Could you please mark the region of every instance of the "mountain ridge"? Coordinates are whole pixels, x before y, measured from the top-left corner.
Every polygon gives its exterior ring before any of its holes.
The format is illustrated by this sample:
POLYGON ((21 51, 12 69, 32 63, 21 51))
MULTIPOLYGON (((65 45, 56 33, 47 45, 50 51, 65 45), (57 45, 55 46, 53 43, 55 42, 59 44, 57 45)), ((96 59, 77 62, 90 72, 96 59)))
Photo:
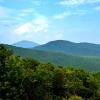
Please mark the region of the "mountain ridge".
POLYGON ((31 41, 26 40, 22 40, 17 42, 16 42, 12 44, 13 46, 25 48, 32 48, 39 45, 39 44, 36 43, 31 41))
POLYGON ((100 57, 91 57, 75 56, 67 54, 54 52, 44 51, 33 49, 25 48, 17 47, 9 45, 4 45, 7 47, 11 49, 15 55, 23 57, 31 57, 43 62, 47 62, 55 64, 62 66, 63 66, 67 67, 65 66, 70 65, 77 67, 77 66, 85 69, 93 71, 97 71, 100 70, 100 57))
POLYGON ((55 40, 57 41, 52 41, 42 45, 36 46, 35 49, 38 50, 49 51, 56 52, 60 52, 68 54, 76 55, 85 56, 100 56, 100 45, 99 44, 85 43, 87 42, 84 43, 80 42, 82 43, 77 43, 64 40, 55 40))

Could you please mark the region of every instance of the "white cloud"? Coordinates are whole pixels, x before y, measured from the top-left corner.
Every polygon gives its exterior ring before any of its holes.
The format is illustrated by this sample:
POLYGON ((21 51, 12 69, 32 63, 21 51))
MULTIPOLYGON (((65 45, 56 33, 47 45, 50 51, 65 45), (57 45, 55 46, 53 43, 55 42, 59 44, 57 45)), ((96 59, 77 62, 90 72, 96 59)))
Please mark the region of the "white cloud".
POLYGON ((24 25, 22 25, 15 30, 16 33, 18 34, 22 33, 21 34, 27 33, 25 32, 29 32, 32 27, 32 24, 29 22, 25 23, 24 25))
MULTIPOLYGON (((84 5, 85 6, 86 4, 96 4, 96 3, 100 3, 100 0, 60 0, 59 4, 65 7, 66 9, 67 7, 71 7, 71 9, 68 8, 69 10, 68 13, 62 13, 62 14, 59 14, 55 16, 55 19, 59 18, 58 19, 62 19, 65 18, 66 16, 71 16, 71 15, 78 15, 78 16, 84 15, 89 13, 91 13, 91 10, 93 10, 93 8, 90 10, 91 7, 90 8, 87 8, 87 6, 86 6, 86 9, 77 9, 77 6, 79 6, 82 5, 83 6, 84 5), (75 9, 73 9, 75 7, 75 9), (87 10, 86 10, 87 9, 87 10)), ((96 10, 100 10, 100 8, 99 7, 95 7, 94 9, 96 10)), ((80 7, 81 8, 81 7, 80 7)))
POLYGON ((0 7, 0 22, 6 22, 7 21, 8 22, 9 20, 9 23, 16 22, 18 23, 19 19, 20 19, 22 18, 18 16, 17 18, 17 14, 19 11, 15 9, 11 9, 7 7, 1 6, 0 7), (14 12, 16 12, 16 15, 14 15, 14 12), (13 15, 13 16, 12 17, 12 15, 13 15))
POLYGON ((27 9, 22 9, 17 11, 17 17, 21 18, 25 18, 27 16, 31 16, 36 14, 36 11, 32 8, 25 8, 27 9))
POLYGON ((59 3, 62 5, 75 5, 84 3, 85 0, 63 0, 59 3))
POLYGON ((63 13, 58 14, 53 17, 55 19, 64 19, 66 17, 71 15, 72 14, 68 12, 67 14, 67 12, 63 12, 63 13))
POLYGON ((43 16, 41 16, 37 17, 34 21, 33 19, 33 23, 35 27, 34 28, 34 32, 43 32, 47 31, 48 27, 48 19, 47 18, 43 16))
POLYGON ((32 8, 28 8, 26 9, 22 9, 21 12, 24 13, 30 13, 34 12, 34 9, 32 8))
POLYGON ((48 23, 48 19, 44 16, 38 16, 37 18, 32 20, 31 22, 27 22, 20 26, 15 29, 15 31, 16 35, 20 36, 32 34, 40 32, 47 32, 48 30, 48 25, 49 27, 48 23))
POLYGON ((100 0, 87 0, 87 3, 96 3, 100 2, 100 0))
POLYGON ((93 8, 95 9, 93 10, 100 11, 100 6, 98 6, 93 8))
POLYGON ((32 4, 38 6, 42 5, 41 4, 41 0, 32 0, 32 4))
POLYGON ((100 2, 100 0, 61 0, 60 3, 62 5, 77 5, 89 3, 95 3, 100 2))
POLYGON ((84 15, 88 13, 90 13, 90 11, 81 9, 79 10, 74 11, 72 15, 78 15, 79 16, 84 15))
POLYGON ((11 11, 11 9, 1 6, 0 7, 0 17, 4 17, 8 16, 8 15, 11 11))
POLYGON ((58 33, 54 34, 47 34, 45 37, 46 40, 49 41, 62 39, 64 35, 61 33, 58 33))
POLYGON ((12 22, 16 22, 17 21, 19 23, 24 21, 24 23, 26 19, 27 21, 26 17, 28 16, 32 16, 30 17, 35 16, 36 16, 36 12, 33 8, 19 9, 20 10, 16 9, 12 9, 4 6, 0 6, 0 22, 1 20, 5 20, 9 19, 11 23, 12 22), (15 12, 17 13, 14 13, 15 12), (12 17, 12 15, 13 15, 13 16, 12 17))
POLYGON ((53 19, 61 20, 69 16, 76 15, 81 16, 82 15, 86 15, 84 14, 89 13, 88 10, 74 10, 76 11, 71 11, 63 12, 59 14, 57 14, 53 16, 53 19))

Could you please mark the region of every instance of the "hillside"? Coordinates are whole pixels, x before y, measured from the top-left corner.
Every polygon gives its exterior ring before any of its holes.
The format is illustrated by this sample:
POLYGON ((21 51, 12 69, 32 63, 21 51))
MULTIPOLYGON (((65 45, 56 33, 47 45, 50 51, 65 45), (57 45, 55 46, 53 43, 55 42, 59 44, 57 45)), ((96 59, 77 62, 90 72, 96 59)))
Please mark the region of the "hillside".
POLYGON ((30 48, 40 45, 38 44, 37 43, 25 40, 23 40, 12 44, 13 46, 26 48, 30 48))
POLYGON ((61 53, 57 53, 44 51, 32 49, 28 49, 16 47, 9 45, 5 45, 8 47, 13 50, 14 54, 24 57, 31 57, 39 60, 43 62, 49 62, 54 64, 61 65, 67 67, 65 66, 70 65, 82 67, 85 69, 91 70, 93 71, 98 70, 96 71, 100 70, 100 57, 86 57, 74 56, 66 54, 61 53))
POLYGON ((14 55, 11 50, 10 50, 4 46, 5 45, 0 44, 0 100, 100 100, 100 72, 90 72, 85 70, 81 68, 74 68, 73 66, 63 67, 65 66, 60 67, 56 65, 48 63, 42 63, 35 59, 30 58, 26 58, 14 55))
POLYGON ((35 49, 40 50, 49 51, 56 52, 60 52, 73 55, 89 56, 100 56, 100 45, 96 44, 88 43, 76 43, 68 41, 62 40, 55 40, 57 41, 53 41, 49 42, 46 44, 35 47, 35 49))

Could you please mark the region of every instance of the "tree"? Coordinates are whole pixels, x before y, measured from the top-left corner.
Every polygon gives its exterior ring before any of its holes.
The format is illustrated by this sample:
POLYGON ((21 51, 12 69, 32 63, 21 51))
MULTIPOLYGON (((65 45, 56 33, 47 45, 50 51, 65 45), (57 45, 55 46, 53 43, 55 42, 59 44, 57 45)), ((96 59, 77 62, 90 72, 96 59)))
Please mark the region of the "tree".
POLYGON ((6 70, 5 66, 5 62, 8 57, 12 55, 12 51, 8 49, 2 44, 0 44, 0 81, 2 81, 6 70))
POLYGON ((27 69, 36 69, 36 65, 37 67, 40 63, 40 62, 32 58, 26 57, 28 58, 24 58, 23 60, 23 64, 26 70, 27 69))
POLYGON ((53 81, 52 84, 53 90, 52 90, 54 95, 59 96, 60 96, 60 100, 62 100, 62 99, 65 95, 66 91, 65 90, 65 73, 63 68, 56 68, 54 71, 53 81))
POLYGON ((20 93, 21 87, 20 86, 22 78, 22 73, 21 62, 21 58, 19 57, 17 57, 13 55, 11 56, 5 60, 5 68, 6 70, 4 72, 4 77, 2 78, 5 78, 1 81, 0 88, 0 93, 1 91, 0 97, 3 97, 1 98, 6 100, 7 99, 11 99, 18 100, 19 99, 20 100, 21 96, 20 98, 21 94, 21 91, 20 93))
POLYGON ((54 65, 48 63, 46 64, 40 64, 36 67, 35 74, 35 81, 34 90, 35 88, 34 97, 35 97, 34 100, 47 100, 48 99, 49 100, 49 98, 52 98, 52 79, 53 75, 54 65))
POLYGON ((84 100, 79 96, 72 96, 67 100, 84 100))

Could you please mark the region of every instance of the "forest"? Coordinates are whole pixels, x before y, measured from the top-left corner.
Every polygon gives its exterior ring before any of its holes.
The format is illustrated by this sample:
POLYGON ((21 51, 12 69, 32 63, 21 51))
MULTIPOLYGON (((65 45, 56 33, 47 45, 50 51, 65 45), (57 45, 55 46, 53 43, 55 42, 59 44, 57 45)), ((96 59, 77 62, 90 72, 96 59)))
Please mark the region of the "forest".
MULTIPOLYGON (((3 45, 12 50, 12 51, 14 55, 26 58, 26 57, 30 57, 37 60, 42 63, 45 63, 46 62, 54 64, 54 65, 63 66, 65 67, 70 65, 74 67, 80 67, 86 70, 91 71, 96 71, 100 70, 100 66, 99 68, 100 62, 100 58, 98 53, 98 56, 94 55, 96 56, 86 56, 72 55, 68 53, 69 54, 67 54, 60 52, 51 51, 39 50, 32 48, 26 48, 18 47, 10 45, 3 44, 3 45)), ((67 50, 66 51, 67 53, 67 50)))
POLYGON ((0 44, 0 100, 100 100, 100 72, 94 71, 96 72, 89 71, 79 68, 75 68, 71 66, 63 67, 65 66, 60 66, 49 63, 42 63, 32 58, 26 57, 17 56, 13 54, 13 52, 2 44, 0 44))

